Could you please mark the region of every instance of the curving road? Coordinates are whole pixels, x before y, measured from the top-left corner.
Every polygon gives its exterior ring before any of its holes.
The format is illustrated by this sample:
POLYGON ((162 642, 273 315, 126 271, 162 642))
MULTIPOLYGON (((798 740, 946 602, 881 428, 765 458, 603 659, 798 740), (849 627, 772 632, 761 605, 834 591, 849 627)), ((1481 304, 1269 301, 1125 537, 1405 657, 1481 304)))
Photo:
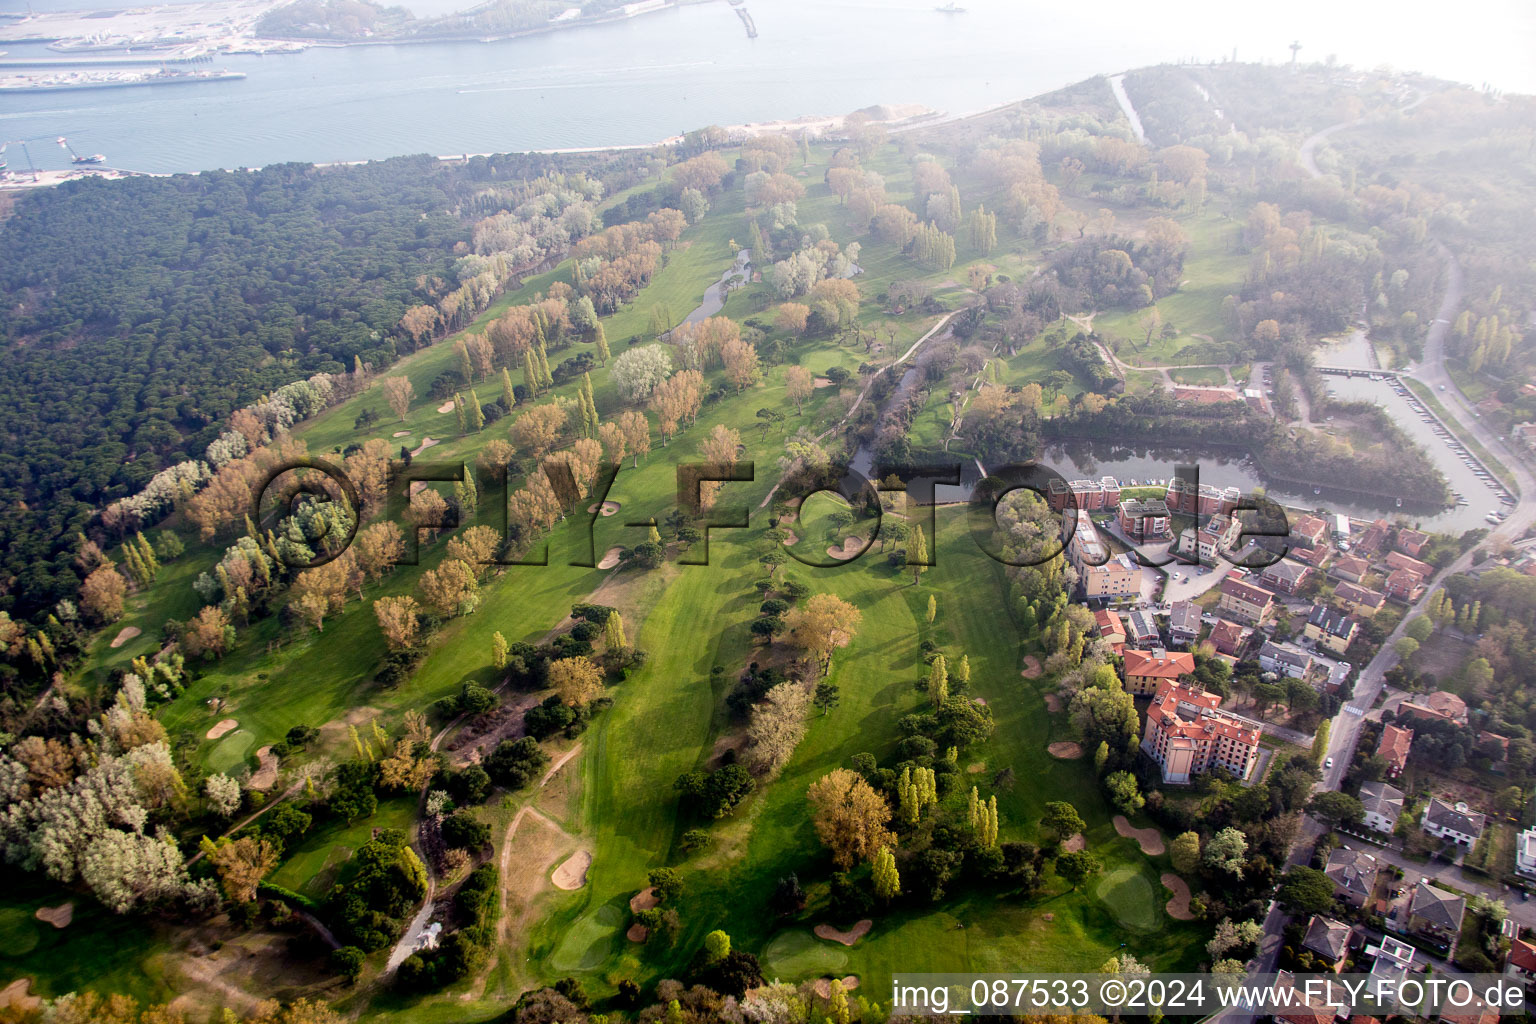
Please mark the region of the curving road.
MULTIPOLYGON (((1423 363, 1406 372, 1436 393, 1460 429, 1470 434, 1504 463, 1511 473, 1521 500, 1505 521, 1491 530, 1487 541, 1520 539, 1536 520, 1536 481, 1526 464, 1501 442, 1477 415, 1444 367, 1445 337, 1462 304, 1464 288, 1462 271, 1456 257, 1442 244, 1436 243, 1446 262, 1446 287, 1437 315, 1426 334, 1423 363)), ((1445 578, 1468 569, 1479 556, 1480 548, 1473 548, 1435 575, 1421 600, 1413 606, 1358 677, 1352 699, 1332 721, 1327 756, 1333 758, 1333 767, 1325 770, 1314 792, 1339 789, 1358 742, 1365 713, 1373 706, 1384 684, 1384 675, 1398 663, 1394 642, 1403 635, 1406 623, 1421 610, 1445 578)), ((1273 972, 1288 916, 1273 903, 1264 922, 1264 936, 1252 968, 1255 974, 1273 972)), ((1308 863, 1315 842, 1326 829, 1311 817, 1304 817, 1302 827, 1288 858, 1287 867, 1308 863)), ((1317 144, 1331 134, 1362 122, 1353 120, 1328 127, 1302 143, 1301 164, 1314 177, 1321 176, 1312 159, 1317 144)), ((1253 1015, 1233 1010, 1219 1016, 1225 1021, 1250 1021, 1253 1015)))

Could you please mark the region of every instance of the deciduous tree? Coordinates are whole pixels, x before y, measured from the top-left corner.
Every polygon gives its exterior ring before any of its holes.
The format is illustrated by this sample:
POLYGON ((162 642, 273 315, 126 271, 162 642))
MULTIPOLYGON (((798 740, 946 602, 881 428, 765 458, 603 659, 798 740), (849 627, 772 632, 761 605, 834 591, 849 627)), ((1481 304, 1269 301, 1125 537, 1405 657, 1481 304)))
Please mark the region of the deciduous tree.
POLYGON ((892 813, 886 800, 855 772, 840 767, 812 784, 807 793, 818 838, 832 853, 835 862, 843 868, 871 859, 880 851, 893 845, 897 837, 887 828, 892 813))

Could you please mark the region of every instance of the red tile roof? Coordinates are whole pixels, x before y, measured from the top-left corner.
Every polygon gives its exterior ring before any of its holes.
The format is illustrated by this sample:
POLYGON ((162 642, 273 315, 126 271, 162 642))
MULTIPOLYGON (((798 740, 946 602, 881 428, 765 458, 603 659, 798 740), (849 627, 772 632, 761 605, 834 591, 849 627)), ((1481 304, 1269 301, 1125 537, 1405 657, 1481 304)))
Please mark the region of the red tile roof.
POLYGON ((1176 680, 1181 675, 1193 672, 1195 667, 1193 654, 1184 652, 1148 651, 1128 648, 1124 653, 1125 670, 1128 677, 1137 676, 1176 680))
POLYGON ((1399 770, 1405 765, 1410 751, 1414 734, 1412 730, 1389 724, 1385 724, 1383 730, 1377 753, 1399 770))

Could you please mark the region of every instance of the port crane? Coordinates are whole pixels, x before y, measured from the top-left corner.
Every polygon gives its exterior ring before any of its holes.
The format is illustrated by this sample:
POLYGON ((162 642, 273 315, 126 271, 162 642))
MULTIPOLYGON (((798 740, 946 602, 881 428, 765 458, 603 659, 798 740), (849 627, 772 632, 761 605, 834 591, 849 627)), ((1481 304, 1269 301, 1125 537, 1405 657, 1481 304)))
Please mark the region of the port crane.
POLYGON ((0 144, 0 172, 4 172, 7 166, 4 156, 6 148, 13 143, 22 147, 33 182, 38 180, 37 170, 30 156, 30 152, 27 146, 27 140, 11 140, 0 144))
POLYGON ((100 164, 105 162, 106 158, 102 153, 84 155, 76 152, 64 136, 60 136, 57 140, 58 145, 69 152, 73 163, 77 165, 92 164, 100 164))

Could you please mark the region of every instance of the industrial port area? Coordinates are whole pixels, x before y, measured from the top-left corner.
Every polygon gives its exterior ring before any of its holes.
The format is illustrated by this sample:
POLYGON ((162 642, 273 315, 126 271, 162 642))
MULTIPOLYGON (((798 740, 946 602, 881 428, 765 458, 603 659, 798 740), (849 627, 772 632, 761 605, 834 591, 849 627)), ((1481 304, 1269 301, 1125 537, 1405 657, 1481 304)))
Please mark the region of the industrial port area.
POLYGON ((206 66, 218 55, 302 51, 303 43, 259 40, 254 30, 262 17, 289 0, 214 0, 202 3, 157 5, 133 8, 0 15, 0 44, 43 44, 44 52, 0 53, 0 92, 43 92, 143 86, 198 84, 243 79, 245 74, 206 66))

